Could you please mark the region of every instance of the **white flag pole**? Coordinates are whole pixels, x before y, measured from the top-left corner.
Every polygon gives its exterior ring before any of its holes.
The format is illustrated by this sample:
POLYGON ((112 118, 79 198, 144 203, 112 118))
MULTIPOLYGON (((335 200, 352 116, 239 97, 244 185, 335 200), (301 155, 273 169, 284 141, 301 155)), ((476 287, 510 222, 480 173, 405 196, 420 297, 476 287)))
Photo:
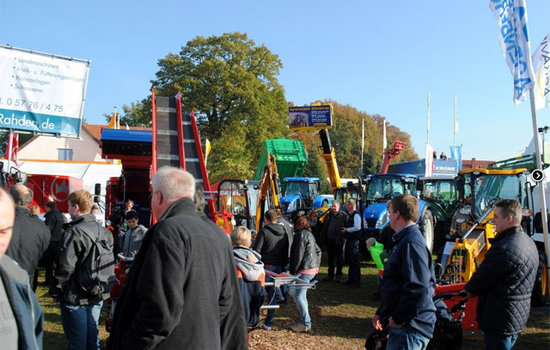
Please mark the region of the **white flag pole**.
POLYGON ((13 143, 12 145, 13 133, 13 129, 10 129, 8 140, 8 145, 6 154, 7 164, 7 172, 9 175, 11 165, 12 151, 13 143))
MULTIPOLYGON (((543 234, 544 246, 546 258, 546 261, 550 261, 550 249, 548 239, 548 228, 546 195, 546 183, 544 179, 539 182, 539 191, 540 205, 543 234)), ((543 171, 541 148, 539 143, 536 110, 534 91, 533 87, 529 91, 533 129, 535 152, 536 150, 537 169, 543 171)), ((550 276, 550 264, 546 264, 547 270, 547 276, 550 276)), ((547 290, 550 294, 550 284, 547 284, 547 290)))
POLYGON ((429 144, 429 140, 430 124, 430 93, 428 90, 427 97, 427 137, 426 144, 429 144))
POLYGON ((454 113, 453 138, 453 147, 456 147, 456 135, 458 132, 458 125, 457 106, 457 97, 455 93, 454 98, 454 113))
POLYGON ((364 117, 362 120, 362 128, 361 145, 361 162, 360 166, 359 173, 362 174, 364 161, 364 117))

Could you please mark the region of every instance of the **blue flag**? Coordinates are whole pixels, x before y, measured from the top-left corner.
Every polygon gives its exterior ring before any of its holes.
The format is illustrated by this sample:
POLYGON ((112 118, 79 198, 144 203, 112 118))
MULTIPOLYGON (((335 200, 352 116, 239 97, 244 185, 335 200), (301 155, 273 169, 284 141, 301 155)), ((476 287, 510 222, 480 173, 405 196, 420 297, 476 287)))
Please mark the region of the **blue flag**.
POLYGON ((461 150, 462 146, 452 146, 451 144, 450 149, 450 153, 451 159, 456 160, 457 162, 457 171, 463 170, 462 169, 462 154, 461 150))

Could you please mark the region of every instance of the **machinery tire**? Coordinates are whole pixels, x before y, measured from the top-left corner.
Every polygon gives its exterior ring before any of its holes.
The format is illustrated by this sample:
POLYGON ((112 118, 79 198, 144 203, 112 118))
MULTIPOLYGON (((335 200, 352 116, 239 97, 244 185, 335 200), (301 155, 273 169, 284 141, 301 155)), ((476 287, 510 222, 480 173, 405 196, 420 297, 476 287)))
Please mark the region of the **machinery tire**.
POLYGON ((422 215, 420 223, 420 230, 426 242, 426 244, 430 252, 432 252, 434 243, 435 230, 433 216, 430 210, 425 210, 422 215))
POLYGON ((531 302, 532 306, 542 307, 547 305, 549 301, 547 290, 548 286, 547 266, 546 259, 544 252, 539 251, 539 265, 534 286, 532 293, 531 302))

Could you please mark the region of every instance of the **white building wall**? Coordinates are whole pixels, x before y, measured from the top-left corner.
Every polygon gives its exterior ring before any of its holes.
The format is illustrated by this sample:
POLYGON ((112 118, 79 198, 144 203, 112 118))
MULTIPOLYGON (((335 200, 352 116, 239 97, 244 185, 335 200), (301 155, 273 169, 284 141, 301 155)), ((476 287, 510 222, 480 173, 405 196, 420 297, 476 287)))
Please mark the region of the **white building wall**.
POLYGON ((83 128, 79 138, 70 138, 50 136, 38 136, 19 150, 18 157, 20 159, 31 159, 54 160, 58 160, 58 149, 73 149, 73 161, 101 161, 101 150, 98 143, 94 139, 89 132, 88 132, 83 128))

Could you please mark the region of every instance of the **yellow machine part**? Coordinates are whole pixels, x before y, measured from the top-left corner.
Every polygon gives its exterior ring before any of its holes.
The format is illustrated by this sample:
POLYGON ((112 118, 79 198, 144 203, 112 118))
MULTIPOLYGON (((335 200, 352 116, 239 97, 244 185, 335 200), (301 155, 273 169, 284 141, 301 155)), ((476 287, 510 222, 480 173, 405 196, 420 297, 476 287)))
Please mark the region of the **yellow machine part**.
POLYGON ((484 259, 491 245, 489 240, 495 236, 494 225, 488 222, 484 224, 478 225, 475 230, 470 233, 466 239, 457 238, 454 246, 451 250, 445 272, 444 279, 453 283, 468 282, 476 269, 484 259))
POLYGON ((277 208, 280 206, 279 199, 280 195, 278 185, 278 174, 275 155, 268 155, 267 163, 264 170, 262 177, 258 186, 258 192, 256 218, 255 227, 258 232, 263 225, 263 213, 268 209, 273 208, 277 208), (264 208, 263 204, 268 201, 268 208, 264 208))
POLYGON ((457 239, 450 253, 448 262, 445 271, 445 280, 451 283, 460 283, 468 281, 475 270, 474 247, 466 242, 459 239, 457 239))

